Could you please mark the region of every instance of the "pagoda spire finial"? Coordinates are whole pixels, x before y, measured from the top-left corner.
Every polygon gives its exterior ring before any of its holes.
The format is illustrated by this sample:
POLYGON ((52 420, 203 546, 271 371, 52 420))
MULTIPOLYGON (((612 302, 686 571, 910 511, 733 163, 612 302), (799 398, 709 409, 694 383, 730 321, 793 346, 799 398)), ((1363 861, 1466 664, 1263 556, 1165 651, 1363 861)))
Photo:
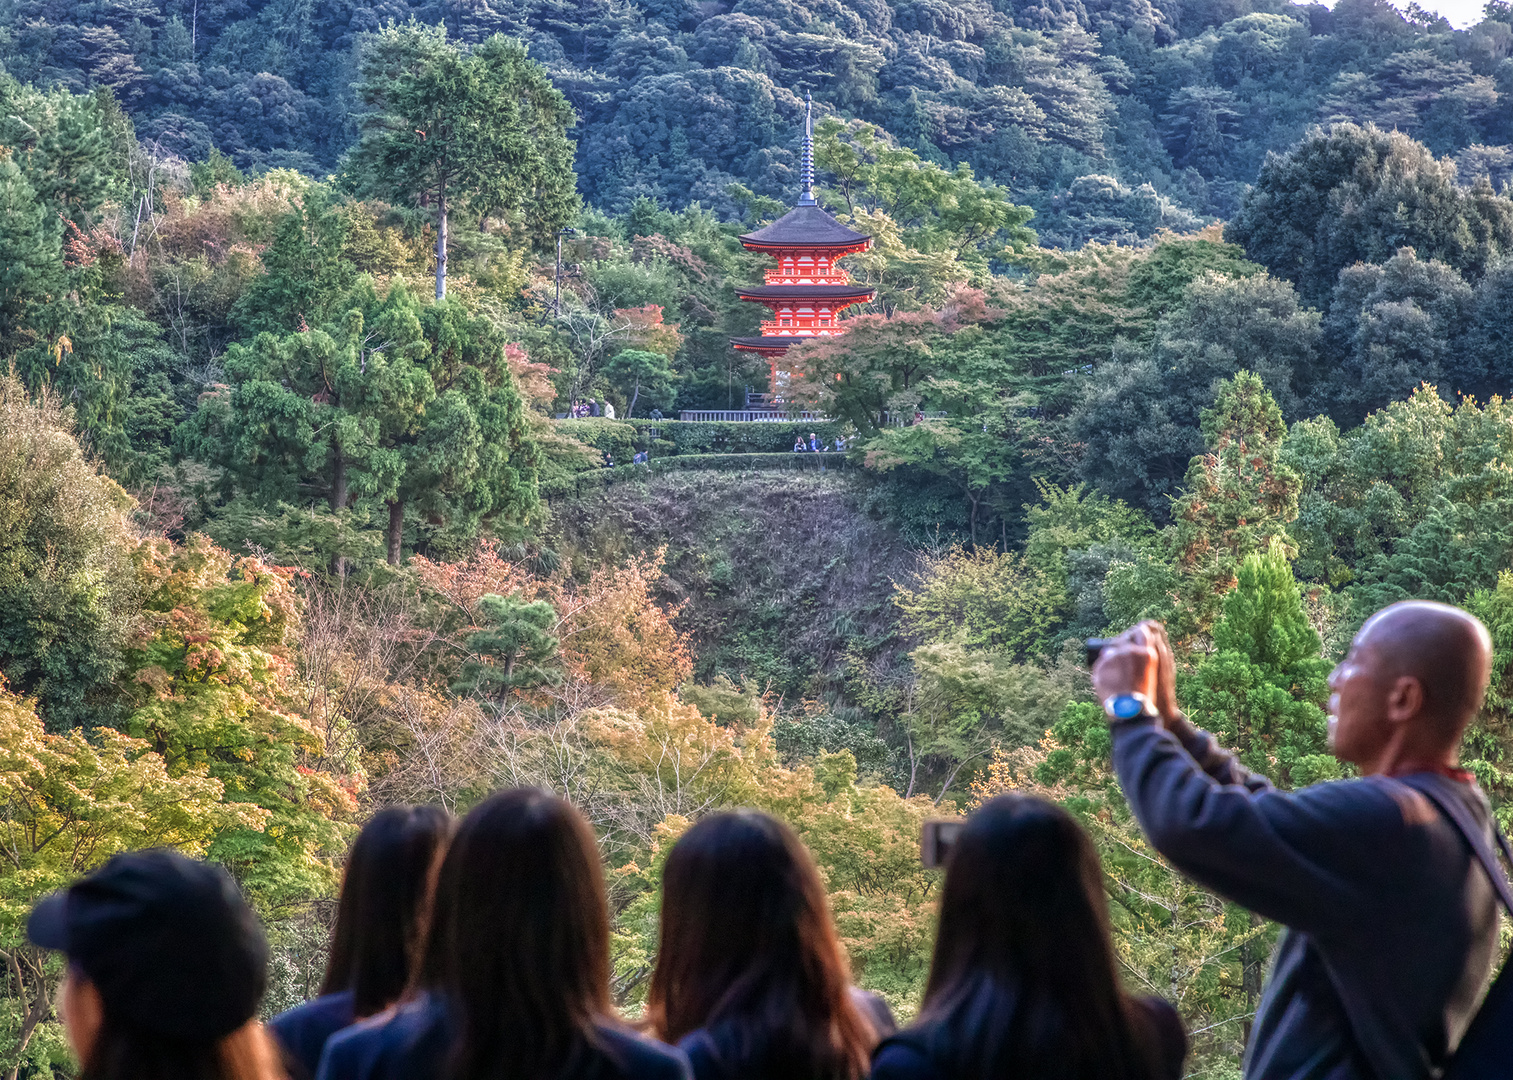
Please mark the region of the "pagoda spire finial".
POLYGON ((801 159, 801 173, 802 189, 798 204, 800 206, 817 205, 812 191, 814 176, 812 113, 812 94, 806 90, 805 100, 806 104, 804 138, 801 159))

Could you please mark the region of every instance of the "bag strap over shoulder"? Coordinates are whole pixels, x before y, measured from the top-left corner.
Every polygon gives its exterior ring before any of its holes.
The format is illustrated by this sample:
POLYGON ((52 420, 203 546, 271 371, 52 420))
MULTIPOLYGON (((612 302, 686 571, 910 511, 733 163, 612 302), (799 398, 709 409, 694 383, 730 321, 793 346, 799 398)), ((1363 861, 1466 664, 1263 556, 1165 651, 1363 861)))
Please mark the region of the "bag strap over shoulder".
MULTIPOLYGON (((1434 784, 1422 781, 1416 782, 1417 777, 1404 777, 1398 779, 1433 802, 1466 840, 1487 874, 1504 908, 1513 916, 1513 889, 1497 855, 1487 843, 1484 831, 1461 802, 1445 796, 1434 784)), ((1513 848, 1494 824, 1492 831, 1503 856, 1513 865, 1513 848)))

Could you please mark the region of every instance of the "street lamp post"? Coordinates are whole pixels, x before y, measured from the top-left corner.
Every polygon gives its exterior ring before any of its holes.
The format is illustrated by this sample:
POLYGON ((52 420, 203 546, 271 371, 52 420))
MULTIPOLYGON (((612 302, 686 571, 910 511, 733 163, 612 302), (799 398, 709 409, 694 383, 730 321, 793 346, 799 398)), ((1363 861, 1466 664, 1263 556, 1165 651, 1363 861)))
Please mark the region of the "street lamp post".
POLYGON ((559 230, 556 237, 556 258, 554 316, 560 318, 562 260, 562 240, 564 236, 576 237, 576 229, 568 227, 559 230))

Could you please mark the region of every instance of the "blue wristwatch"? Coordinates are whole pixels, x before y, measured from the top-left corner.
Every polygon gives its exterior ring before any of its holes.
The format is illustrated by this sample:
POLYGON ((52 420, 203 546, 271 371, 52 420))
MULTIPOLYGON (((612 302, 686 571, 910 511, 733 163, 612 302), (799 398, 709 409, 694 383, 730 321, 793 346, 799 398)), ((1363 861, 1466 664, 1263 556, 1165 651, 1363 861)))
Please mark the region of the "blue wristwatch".
POLYGON ((1122 721, 1132 720, 1143 717, 1154 718, 1159 714, 1144 694, 1138 693, 1126 693, 1110 696, 1103 704, 1104 710, 1111 719, 1122 721))

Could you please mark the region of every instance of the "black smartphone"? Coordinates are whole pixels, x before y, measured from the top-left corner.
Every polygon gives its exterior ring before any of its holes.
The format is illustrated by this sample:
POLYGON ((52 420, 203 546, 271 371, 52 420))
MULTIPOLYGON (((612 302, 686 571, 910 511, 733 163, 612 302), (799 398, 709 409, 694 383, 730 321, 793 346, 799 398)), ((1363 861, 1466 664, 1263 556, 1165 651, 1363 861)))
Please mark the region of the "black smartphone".
POLYGON ((960 818, 952 819, 933 819, 925 821, 922 828, 921 849, 921 860, 924 867, 935 868, 944 866, 954 845, 956 839, 964 825, 964 820, 960 818))
POLYGON ((1111 643, 1114 639, 1096 638, 1085 639, 1086 659, 1087 668, 1091 669, 1096 663, 1103 648, 1111 643))

